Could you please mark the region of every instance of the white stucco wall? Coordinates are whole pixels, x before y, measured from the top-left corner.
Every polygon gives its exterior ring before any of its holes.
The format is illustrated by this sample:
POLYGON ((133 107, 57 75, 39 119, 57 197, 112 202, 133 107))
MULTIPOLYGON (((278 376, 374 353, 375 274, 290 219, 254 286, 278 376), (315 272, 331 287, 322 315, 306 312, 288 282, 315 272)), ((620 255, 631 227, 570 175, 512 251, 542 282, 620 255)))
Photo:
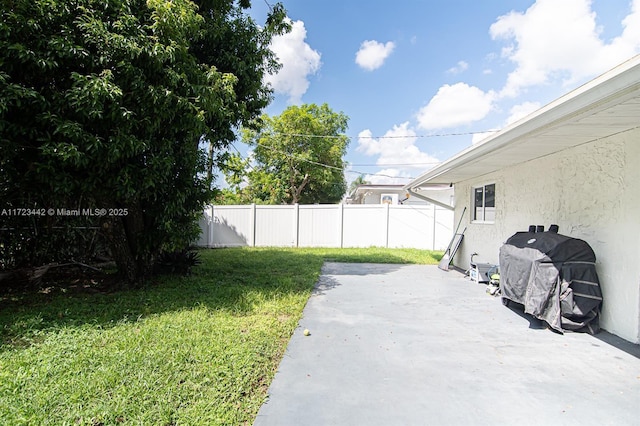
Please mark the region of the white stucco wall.
POLYGON ((597 256, 597 271, 600 277, 604 300, 601 322, 602 328, 635 343, 640 343, 640 130, 636 129, 492 173, 476 179, 457 183, 455 187, 456 224, 466 205, 467 209, 463 222, 467 227, 463 243, 454 261, 455 265, 464 269, 468 268, 470 255, 477 251, 479 260, 498 263, 498 251, 503 242, 516 231, 526 231, 529 225, 544 225, 546 231, 551 223, 559 224, 559 233, 588 241, 597 256), (472 188, 489 183, 496 183, 496 219, 494 224, 471 223, 472 188))

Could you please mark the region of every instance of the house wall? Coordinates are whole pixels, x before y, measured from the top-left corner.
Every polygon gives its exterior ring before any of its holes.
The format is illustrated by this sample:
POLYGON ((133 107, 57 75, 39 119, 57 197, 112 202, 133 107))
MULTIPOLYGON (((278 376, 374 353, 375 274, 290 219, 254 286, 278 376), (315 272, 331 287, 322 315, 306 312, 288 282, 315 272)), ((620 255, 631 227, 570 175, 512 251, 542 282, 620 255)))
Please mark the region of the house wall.
MULTIPOLYGON (((381 193, 377 191, 370 191, 370 192, 366 194, 363 200, 362 204, 381 204, 381 193)), ((387 191, 387 193, 391 193, 393 192, 387 191)))
POLYGON ((403 202, 404 205, 413 204, 423 205, 427 204, 424 200, 406 199, 407 192, 400 190, 380 190, 376 189, 368 192, 363 199, 362 204, 381 204, 381 200, 382 194, 395 194, 398 196, 398 200, 403 202))
POLYGON ((498 263, 499 248, 508 237, 519 231, 526 231, 531 224, 544 225, 546 231, 551 223, 559 224, 561 234, 585 240, 591 245, 597 257, 597 267, 603 293, 602 328, 635 343, 640 342, 640 129, 630 131, 534 160, 455 185, 456 224, 460 218, 463 208, 467 207, 463 222, 467 227, 463 243, 454 261, 456 266, 467 270, 471 253, 478 252, 477 260, 498 263), (471 223, 472 188, 488 183, 496 183, 496 219, 494 224, 471 223))

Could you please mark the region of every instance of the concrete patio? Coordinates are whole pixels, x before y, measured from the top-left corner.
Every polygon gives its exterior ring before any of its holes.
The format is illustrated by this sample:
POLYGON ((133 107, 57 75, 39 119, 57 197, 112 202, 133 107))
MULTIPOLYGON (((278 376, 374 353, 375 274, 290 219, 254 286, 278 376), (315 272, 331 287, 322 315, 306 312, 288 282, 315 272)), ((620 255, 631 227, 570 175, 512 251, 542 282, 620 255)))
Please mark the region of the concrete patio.
POLYGON ((640 348, 605 332, 593 336, 575 333, 556 334, 514 307, 507 308, 485 292, 485 286, 474 283, 456 271, 444 272, 434 266, 327 263, 274 379, 269 389, 269 396, 253 425, 490 425, 507 424, 530 425, 640 425, 640 348), (311 336, 303 336, 303 329, 310 329, 311 336))

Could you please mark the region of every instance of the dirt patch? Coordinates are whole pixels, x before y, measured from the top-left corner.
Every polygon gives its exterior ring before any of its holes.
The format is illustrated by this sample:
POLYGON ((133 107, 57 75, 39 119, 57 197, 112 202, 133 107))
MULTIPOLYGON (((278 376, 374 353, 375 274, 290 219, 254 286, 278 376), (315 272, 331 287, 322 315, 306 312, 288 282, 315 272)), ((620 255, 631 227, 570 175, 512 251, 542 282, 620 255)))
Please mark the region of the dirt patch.
POLYGON ((17 296, 36 293, 46 295, 52 295, 57 293, 80 294, 105 293, 113 291, 121 286, 121 280, 115 272, 100 270, 95 267, 84 267, 73 264, 65 265, 54 265, 38 268, 17 270, 10 273, 4 273, 0 285, 0 300, 8 298, 13 299, 17 296))

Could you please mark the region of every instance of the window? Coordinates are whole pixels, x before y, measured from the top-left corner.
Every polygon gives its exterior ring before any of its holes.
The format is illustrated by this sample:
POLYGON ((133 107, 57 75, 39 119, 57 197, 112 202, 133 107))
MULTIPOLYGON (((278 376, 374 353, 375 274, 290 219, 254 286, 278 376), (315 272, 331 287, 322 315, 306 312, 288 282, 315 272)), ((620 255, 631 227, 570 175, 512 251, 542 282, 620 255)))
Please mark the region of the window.
POLYGON ((495 218, 495 184, 490 184, 474 188, 474 201, 473 220, 481 222, 494 222, 495 218))

